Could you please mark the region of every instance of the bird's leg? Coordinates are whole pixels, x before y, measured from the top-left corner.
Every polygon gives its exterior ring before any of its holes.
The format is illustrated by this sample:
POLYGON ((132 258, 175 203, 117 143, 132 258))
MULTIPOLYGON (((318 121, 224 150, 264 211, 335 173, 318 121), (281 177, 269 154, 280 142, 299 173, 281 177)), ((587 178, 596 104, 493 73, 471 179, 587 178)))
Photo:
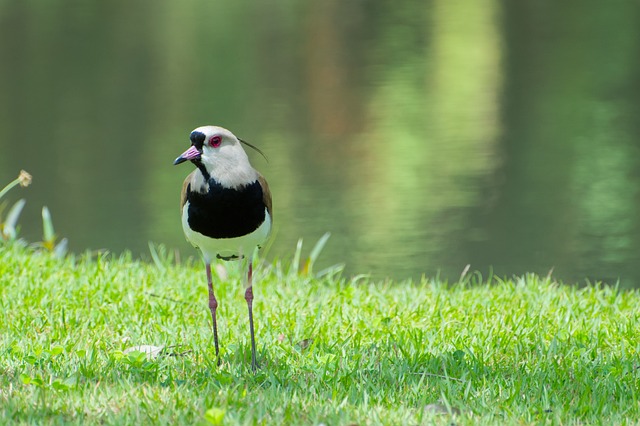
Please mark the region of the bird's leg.
POLYGON ((253 300, 252 283, 252 262, 250 258, 249 260, 247 280, 247 287, 245 293, 245 298, 247 302, 248 309, 249 315, 250 333, 251 339, 252 361, 252 369, 255 373, 256 369, 256 350, 255 341, 254 326, 252 304, 253 300))
POLYGON ((213 287, 211 268, 210 262, 206 262, 206 269, 208 285, 209 301, 209 307, 211 312, 214 337, 214 341, 216 357, 218 365, 220 365, 219 348, 217 327, 216 314, 218 303, 215 297, 213 287))

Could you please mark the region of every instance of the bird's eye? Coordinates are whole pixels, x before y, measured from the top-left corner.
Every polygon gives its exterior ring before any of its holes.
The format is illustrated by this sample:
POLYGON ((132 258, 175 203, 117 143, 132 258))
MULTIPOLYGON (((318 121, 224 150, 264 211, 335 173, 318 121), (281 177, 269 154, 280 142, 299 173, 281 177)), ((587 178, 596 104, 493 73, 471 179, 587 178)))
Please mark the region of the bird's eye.
POLYGON ((216 136, 212 136, 209 141, 210 145, 215 148, 220 146, 222 141, 222 140, 221 136, 217 135, 216 136))

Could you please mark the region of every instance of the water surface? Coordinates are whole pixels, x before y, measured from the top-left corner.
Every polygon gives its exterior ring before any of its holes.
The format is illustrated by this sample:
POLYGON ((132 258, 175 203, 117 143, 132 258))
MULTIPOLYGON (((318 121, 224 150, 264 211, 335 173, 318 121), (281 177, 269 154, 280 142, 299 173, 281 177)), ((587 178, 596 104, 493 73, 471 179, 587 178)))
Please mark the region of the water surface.
POLYGON ((190 165, 172 166, 172 160, 188 146, 189 131, 203 124, 221 124, 268 153, 269 162, 250 152, 254 165, 268 178, 274 197, 276 233, 267 257, 290 257, 299 238, 304 238, 306 252, 325 231, 333 233, 318 266, 346 263, 346 274, 370 273, 374 278, 414 279, 424 275, 455 279, 468 263, 472 270, 503 275, 554 271, 554 276, 567 281, 622 280, 625 286, 640 286, 640 12, 633 2, 555 2, 447 1, 289 2, 285 1, 89 2, 63 0, 50 4, 28 1, 3 1, 0 10, 0 182, 9 182, 23 168, 34 175, 33 187, 11 193, 11 201, 24 196, 28 203, 21 222, 22 235, 33 242, 41 236, 39 208, 49 206, 58 235, 69 237, 71 250, 106 249, 117 253, 126 250, 148 257, 148 240, 177 249, 184 256, 195 254, 182 237, 178 206, 179 190, 190 165))

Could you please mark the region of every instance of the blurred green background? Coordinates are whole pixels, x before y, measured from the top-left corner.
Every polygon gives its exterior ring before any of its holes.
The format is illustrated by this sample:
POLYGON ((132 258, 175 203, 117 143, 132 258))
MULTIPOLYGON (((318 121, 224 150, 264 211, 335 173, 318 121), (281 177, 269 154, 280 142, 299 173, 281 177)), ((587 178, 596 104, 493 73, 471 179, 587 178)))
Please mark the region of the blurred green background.
POLYGON ((32 242, 41 238, 40 206, 49 206, 58 234, 69 238, 71 250, 106 249, 117 253, 127 250, 148 258, 148 240, 179 250, 182 256, 197 255, 182 236, 178 205, 180 186, 191 165, 173 166, 171 161, 187 147, 190 130, 204 124, 221 124, 268 153, 269 162, 250 152, 254 164, 268 179, 274 195, 276 233, 267 258, 290 256, 300 236, 309 248, 326 230, 333 234, 317 268, 344 261, 347 274, 369 273, 375 278, 417 278, 424 275, 455 279, 468 263, 472 270, 508 275, 551 270, 560 280, 622 280, 624 286, 640 286, 640 2, 577 1, 319 0, 305 2, 269 0, 171 1, 0 0, 0 183, 12 180, 24 168, 35 177, 31 188, 10 193, 10 198, 27 197, 21 235, 32 242))

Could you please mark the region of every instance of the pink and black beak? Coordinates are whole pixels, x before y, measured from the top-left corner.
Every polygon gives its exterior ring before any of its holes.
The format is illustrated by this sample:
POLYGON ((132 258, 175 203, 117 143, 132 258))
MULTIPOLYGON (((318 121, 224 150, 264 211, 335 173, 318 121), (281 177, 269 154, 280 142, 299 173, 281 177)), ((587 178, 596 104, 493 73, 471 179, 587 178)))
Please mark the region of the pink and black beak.
POLYGON ((176 165, 180 164, 186 161, 195 161, 199 160, 202 154, 202 150, 205 138, 205 134, 195 131, 191 133, 190 138, 192 145, 189 149, 184 152, 177 158, 175 160, 173 164, 176 165))
POLYGON ((173 164, 176 165, 180 164, 186 161, 190 161, 200 159, 202 152, 195 147, 196 146, 191 146, 190 148, 183 153, 178 157, 175 160, 173 164))

